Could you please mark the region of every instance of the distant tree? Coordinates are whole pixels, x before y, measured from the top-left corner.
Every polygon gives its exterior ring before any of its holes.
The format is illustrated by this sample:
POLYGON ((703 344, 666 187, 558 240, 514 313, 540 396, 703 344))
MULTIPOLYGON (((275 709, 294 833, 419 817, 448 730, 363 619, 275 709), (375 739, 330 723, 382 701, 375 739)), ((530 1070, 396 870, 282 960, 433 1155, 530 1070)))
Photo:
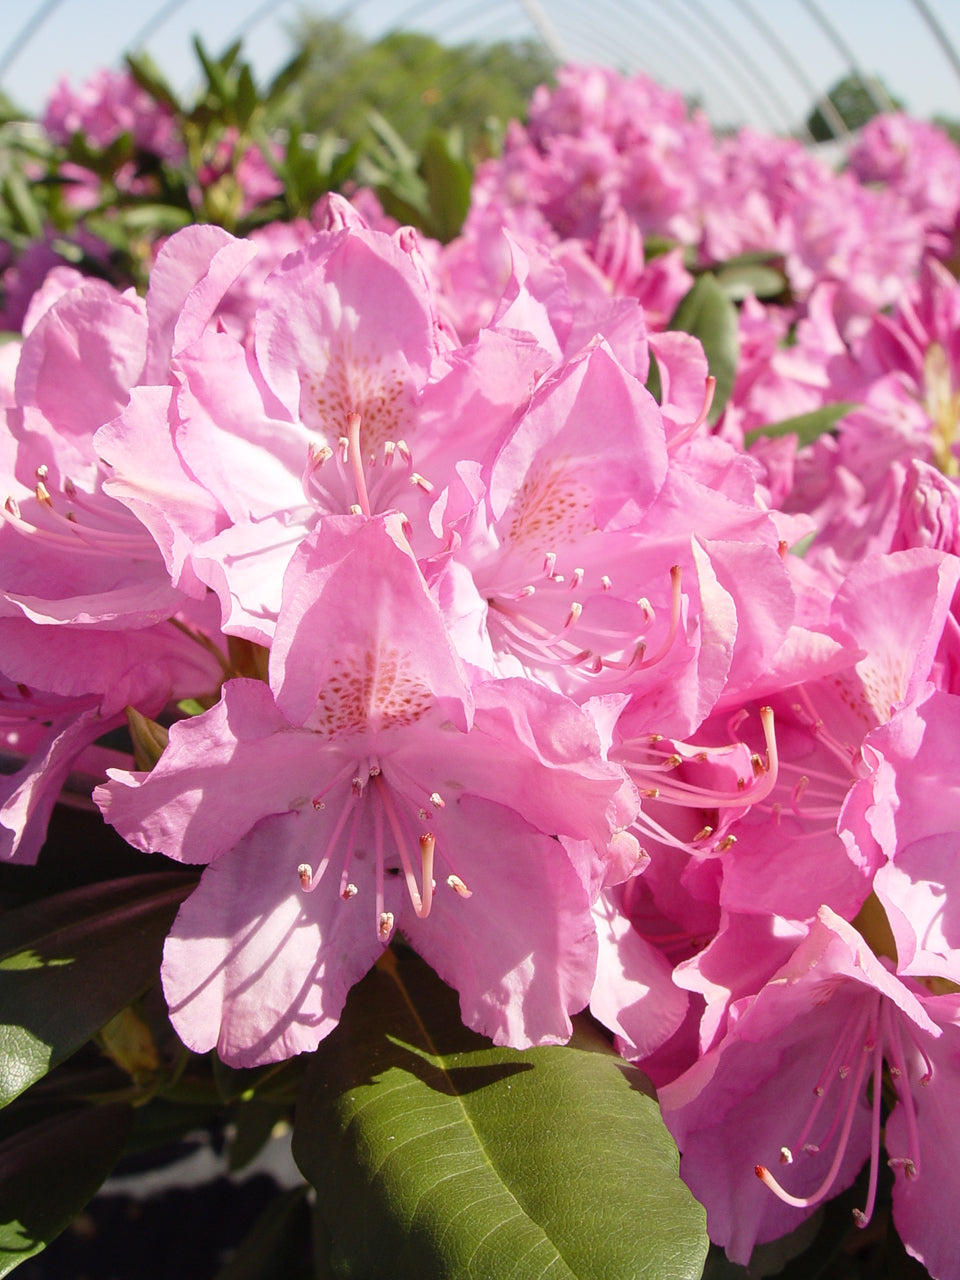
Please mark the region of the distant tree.
MULTIPOLYGON (((838 81, 829 91, 827 96, 848 129, 852 131, 858 129, 880 112, 864 80, 856 74, 851 74, 838 81)), ((807 127, 816 141, 829 141, 834 135, 820 107, 816 106, 807 118, 807 127)), ((870 82, 872 86, 881 86, 895 109, 902 109, 903 103, 891 94, 877 77, 871 77, 870 82)))
POLYGON ((338 20, 302 16, 291 35, 305 56, 303 70, 285 103, 285 111, 300 127, 317 133, 331 128, 352 139, 362 139, 369 133, 368 116, 371 108, 384 116, 408 145, 418 150, 430 129, 462 128, 467 151, 475 157, 487 150, 491 127, 524 113, 529 96, 536 85, 553 80, 554 63, 547 51, 534 40, 445 46, 431 36, 413 32, 392 32, 371 43, 338 20))
POLYGON ((960 120, 950 118, 938 115, 933 117, 933 123, 945 132, 958 147, 960 147, 960 120))

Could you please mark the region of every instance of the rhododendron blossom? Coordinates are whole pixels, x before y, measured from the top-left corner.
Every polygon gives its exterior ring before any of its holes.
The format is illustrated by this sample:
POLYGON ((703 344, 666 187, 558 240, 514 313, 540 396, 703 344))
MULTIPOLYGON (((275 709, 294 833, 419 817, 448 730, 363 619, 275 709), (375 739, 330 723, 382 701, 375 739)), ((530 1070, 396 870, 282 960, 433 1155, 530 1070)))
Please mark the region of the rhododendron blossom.
MULTIPOLYGON (((957 1189, 960 1026, 960 758, 960 288, 950 271, 960 205, 960 154, 945 137, 896 115, 870 124, 836 170, 797 141, 744 132, 720 138, 673 93, 596 68, 564 68, 478 171, 462 232, 444 245, 388 218, 372 191, 325 195, 306 216, 234 236, 220 226, 190 225, 143 249, 152 264, 144 299, 56 262, 50 235, 4 263, 4 313, 19 331, 0 350, 0 859, 59 872, 45 829, 57 799, 90 801, 153 869, 163 856, 199 869, 166 937, 160 975, 172 1026, 188 1049, 245 1069, 312 1052, 338 1025, 351 987, 401 938, 458 992, 462 1021, 502 1046, 562 1044, 584 1008, 652 1082, 713 1240, 742 1264, 865 1174, 852 1224, 879 1223, 888 1207, 905 1246, 937 1280, 960 1280, 949 1208, 957 1189)), ((103 75, 91 96, 58 89, 47 125, 62 140, 79 127, 100 148, 128 129, 168 165, 181 154, 171 112, 144 113, 132 80, 103 75)), ((231 125, 205 173, 235 216, 279 192, 282 154, 231 125)), ((207 195, 184 184, 183 209, 207 195)))

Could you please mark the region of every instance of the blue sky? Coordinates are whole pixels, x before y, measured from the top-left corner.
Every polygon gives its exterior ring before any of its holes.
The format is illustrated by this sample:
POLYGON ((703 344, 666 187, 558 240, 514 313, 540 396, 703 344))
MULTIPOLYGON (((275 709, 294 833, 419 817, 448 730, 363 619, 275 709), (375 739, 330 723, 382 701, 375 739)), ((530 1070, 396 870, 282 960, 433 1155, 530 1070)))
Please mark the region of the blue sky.
MULTIPOLYGON (((812 85, 822 92, 847 71, 850 65, 818 27, 803 0, 353 0, 140 0, 0 0, 0 66, 30 22, 47 15, 0 76, 0 86, 21 105, 38 112, 55 80, 65 71, 76 84, 99 66, 116 64, 132 41, 154 20, 147 47, 172 81, 183 90, 196 84, 196 65, 189 44, 195 30, 215 52, 241 33, 257 73, 264 79, 291 55, 287 30, 301 8, 329 15, 349 15, 359 30, 373 36, 395 26, 426 30, 449 42, 529 36, 534 33, 533 17, 540 15, 566 55, 576 61, 599 61, 647 72, 675 88, 699 94, 715 123, 745 122, 775 130, 797 123, 808 111, 812 85), (768 31, 759 30, 750 13, 758 15, 768 31)), ((960 119, 960 79, 911 0, 817 0, 865 71, 881 75, 888 87, 918 115, 942 114, 960 119)), ((960 53, 960 0, 926 0, 956 50, 960 53)))

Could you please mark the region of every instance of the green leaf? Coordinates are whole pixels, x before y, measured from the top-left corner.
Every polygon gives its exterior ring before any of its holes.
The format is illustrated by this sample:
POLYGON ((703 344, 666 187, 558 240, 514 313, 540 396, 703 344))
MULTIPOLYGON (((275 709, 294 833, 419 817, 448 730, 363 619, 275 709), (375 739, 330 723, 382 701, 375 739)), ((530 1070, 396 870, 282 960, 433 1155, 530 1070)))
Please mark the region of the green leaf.
POLYGON ((751 294, 759 299, 775 298, 782 294, 788 286, 785 274, 773 267, 763 264, 741 263, 743 264, 726 264, 716 270, 716 280, 733 301, 741 301, 751 294))
POLYGON ((777 438, 792 434, 797 435, 800 447, 811 444, 821 435, 832 430, 841 419, 859 407, 855 402, 838 402, 822 406, 808 413, 789 418, 776 423, 762 426, 745 433, 744 440, 747 448, 760 438, 777 438))
POLYGON ((175 113, 180 113, 182 109, 179 100, 157 65, 147 52, 142 51, 135 55, 127 55, 125 59, 126 65, 137 84, 153 97, 158 102, 166 106, 175 113))
POLYGON ((375 110, 369 110, 367 118, 369 126, 381 144, 391 163, 399 169, 413 174, 417 170, 418 158, 385 117, 375 110))
POLYGON ((260 102, 253 76, 249 64, 243 63, 240 70, 237 83, 237 91, 236 112, 238 124, 243 128, 247 127, 253 114, 260 102))
POLYGON ((8 1103, 92 1037, 109 1020, 149 987, 157 977, 163 941, 178 907, 196 881, 192 874, 164 872, 93 884, 4 913, 0 923, 0 1107, 8 1103))
MULTIPOLYGON (((232 60, 228 61, 229 50, 220 61, 210 57, 199 37, 194 35, 193 43, 196 54, 202 66, 208 82, 208 91, 219 100, 223 106, 232 102, 235 96, 235 87, 230 82, 226 73, 232 60)), ((239 46, 233 49, 234 58, 239 46)))
POLYGON ((424 139, 420 169, 427 186, 429 204, 440 240, 445 243, 453 239, 460 231, 470 206, 472 178, 471 168, 455 150, 451 137, 438 129, 432 129, 424 139))
POLYGON ((22 229, 33 239, 40 239, 43 235, 43 222, 41 214, 24 178, 18 170, 11 170, 4 178, 2 188, 2 197, 14 213, 22 229))
POLYGON ((234 1134, 227 1147, 228 1170, 232 1173, 237 1172, 254 1159, 270 1139, 277 1124, 287 1117, 289 1109, 286 1105, 253 1099, 239 1105, 236 1112, 234 1134))
POLYGON ((680 302, 668 326, 669 329, 687 332, 698 338, 704 349, 711 375, 716 379, 716 388, 708 421, 712 424, 717 421, 732 391, 739 359, 738 316, 733 302, 712 273, 708 272, 703 274, 680 302))
POLYGON ((707 1249, 704 1212, 678 1177, 678 1157, 645 1077, 618 1058, 588 1020, 580 1019, 572 1045, 519 1051, 497 1047, 461 1026, 457 997, 410 951, 390 953, 351 994, 341 1024, 312 1057, 297 1106, 293 1148, 298 1165, 314 1187, 331 1243, 332 1270, 340 1277, 389 1276, 394 1280, 505 1277, 515 1280, 593 1280, 638 1276, 669 1280, 700 1276, 707 1249))
POLYGON ((55 1238, 90 1200, 119 1159, 134 1110, 127 1105, 115 1104, 68 1111, 26 1126, 0 1142, 0 1277, 4 1276, 55 1238))

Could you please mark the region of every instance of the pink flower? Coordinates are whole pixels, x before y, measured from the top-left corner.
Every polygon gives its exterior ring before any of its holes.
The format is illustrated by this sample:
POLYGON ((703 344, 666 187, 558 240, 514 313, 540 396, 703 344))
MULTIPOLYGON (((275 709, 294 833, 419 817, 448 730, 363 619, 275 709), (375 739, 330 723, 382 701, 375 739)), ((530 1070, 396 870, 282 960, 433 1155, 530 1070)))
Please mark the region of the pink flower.
POLYGON ((943 1032, 926 1010, 926 993, 901 982, 875 957, 857 931, 825 907, 807 937, 759 993, 735 1002, 727 1036, 681 1077, 660 1091, 664 1117, 682 1152, 681 1173, 707 1209, 710 1237, 725 1246, 733 1262, 748 1263, 754 1244, 788 1233, 825 1198, 851 1184, 865 1157, 870 1159, 870 1178, 865 1208, 854 1213, 861 1227, 871 1218, 877 1186, 881 1127, 883 1061, 889 1064, 902 1121, 888 1130, 888 1149, 900 1183, 924 1176, 926 1153, 938 1140, 917 1127, 926 1100, 919 1096, 931 1047, 943 1032), (872 1104, 866 1100, 867 1082, 872 1080, 872 1104))
POLYGON ((620 772, 603 761, 594 726, 572 703, 520 682, 487 683, 472 692, 394 519, 330 518, 321 536, 304 540, 290 562, 271 660, 271 689, 254 681, 229 681, 217 708, 171 729, 170 746, 151 775, 111 773, 113 781, 98 793, 105 815, 135 846, 209 864, 196 892, 182 909, 166 946, 162 978, 175 1027, 192 1048, 212 1048, 234 1065, 253 1065, 312 1048, 335 1026, 348 988, 372 964, 397 927, 460 994, 464 1020, 502 1043, 526 1045, 567 1039, 570 1013, 588 1001, 597 948, 583 868, 576 867, 554 836, 590 841, 595 860, 632 814, 620 772))

